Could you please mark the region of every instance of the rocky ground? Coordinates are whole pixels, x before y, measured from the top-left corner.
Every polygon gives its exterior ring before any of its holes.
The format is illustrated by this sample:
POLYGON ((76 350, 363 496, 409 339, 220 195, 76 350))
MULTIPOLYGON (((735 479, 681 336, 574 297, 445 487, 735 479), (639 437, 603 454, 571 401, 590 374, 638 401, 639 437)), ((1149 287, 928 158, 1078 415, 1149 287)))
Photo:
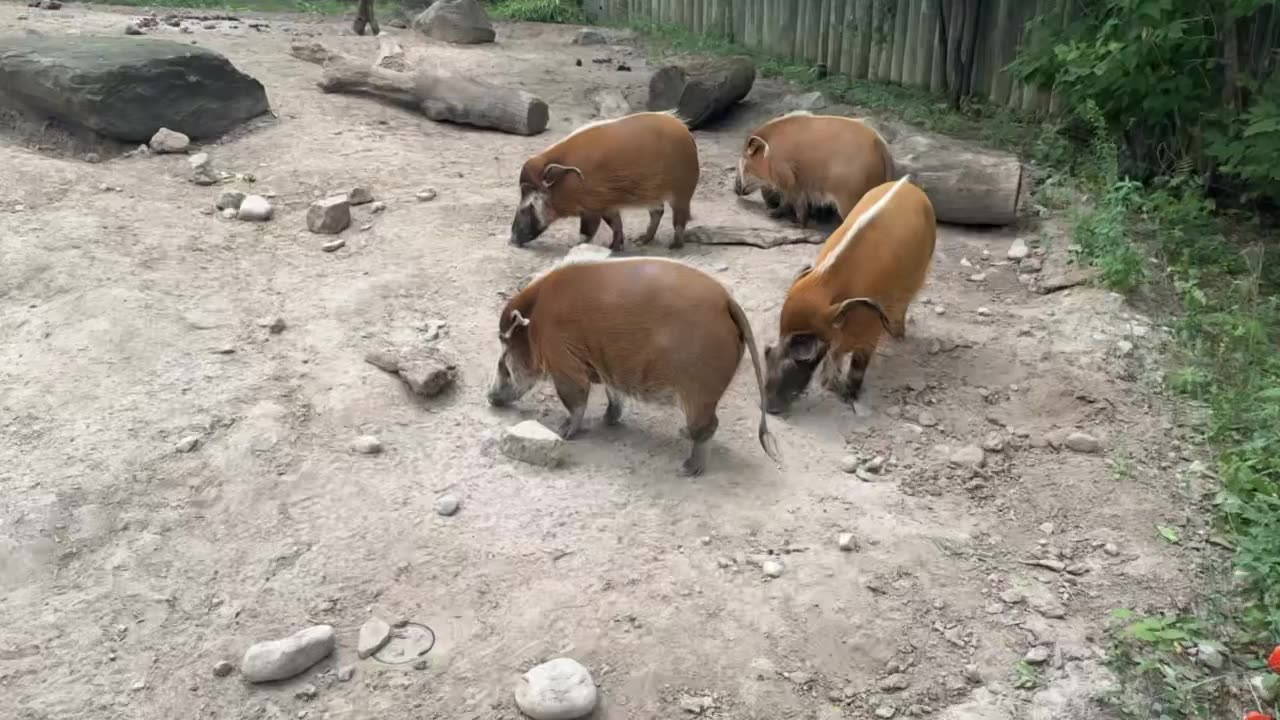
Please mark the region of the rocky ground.
MULTIPOLYGON (((503 413, 487 407, 483 394, 498 353, 496 322, 505 292, 570 249, 578 226, 566 221, 524 251, 505 244, 523 159, 622 97, 639 106, 651 67, 641 47, 570 45, 574 28, 501 24, 495 46, 425 48, 431 61, 540 93, 552 106, 551 130, 531 139, 444 125, 363 98, 320 94, 317 68, 288 56, 291 39, 312 36, 346 53, 373 56, 375 40, 341 34, 347 22, 263 15, 250 23, 204 19, 145 31, 213 47, 266 85, 274 113, 217 142, 196 144, 220 170, 254 177, 200 187, 183 154, 139 155, 10 118, 0 130, 0 717, 13 718, 516 718, 515 678, 538 662, 565 655, 583 663, 599 686, 597 717, 1058 719, 1106 717, 1094 699, 1108 688, 1103 629, 1110 610, 1186 603, 1203 537, 1191 503, 1207 487, 1179 410, 1154 392, 1165 332, 1111 294, 1084 286, 1038 293, 1065 284, 1066 242, 1051 219, 995 232, 942 227, 932 277, 912 311, 907 340, 884 345, 872 364, 860 415, 824 392, 811 392, 788 417, 771 420, 785 460, 777 469, 755 443, 758 398, 746 362, 724 401, 706 476, 690 481, 674 473, 686 450, 674 409, 633 406, 621 428, 602 427, 603 392, 593 397, 588 433, 568 444, 566 465, 550 469, 509 460, 498 449, 501 430, 531 417, 554 427, 564 412, 548 386, 503 413), (235 673, 247 646, 322 624, 334 627, 335 652, 293 680, 254 686, 235 673), (364 357, 383 346, 429 352, 458 364, 456 387, 424 400, 364 357), (306 228, 312 201, 359 184, 386 206, 356 205, 341 248, 306 228), (225 219, 213 204, 228 188, 265 195, 275 206, 271 221, 225 219), (400 651, 358 658, 358 630, 372 616, 400 622, 400 651), (1007 254, 1020 242, 1030 247, 1021 263, 1007 254)), ((692 224, 785 230, 730 190, 741 135, 780 107, 791 89, 763 80, 731 121, 697 134, 703 171, 692 224)), ((816 249, 689 245, 676 255, 714 271, 746 307, 761 342, 773 341, 784 288, 816 249)), ((134 14, 72 3, 55 12, 0 2, 0 26, 13 33, 122 33, 134 14)), ((627 214, 632 232, 643 228, 644 213, 627 214)), ((407 49, 426 44, 396 29, 407 49)), ((666 225, 652 254, 665 255, 666 225)))

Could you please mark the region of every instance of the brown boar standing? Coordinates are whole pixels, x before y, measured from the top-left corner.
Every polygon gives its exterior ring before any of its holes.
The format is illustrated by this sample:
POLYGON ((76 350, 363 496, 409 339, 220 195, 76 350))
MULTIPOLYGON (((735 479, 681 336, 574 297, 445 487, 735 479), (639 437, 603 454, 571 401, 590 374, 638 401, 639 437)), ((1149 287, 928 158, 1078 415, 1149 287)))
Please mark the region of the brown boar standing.
POLYGON ((844 219, 867 191, 894 178, 894 165, 887 144, 876 131, 858 119, 797 111, 769 121, 751 133, 740 155, 734 190, 741 197, 760 189, 774 219, 793 211, 802 226, 807 226, 811 208, 833 205, 844 219))
POLYGON ((674 233, 671 248, 681 248, 690 214, 691 200, 699 179, 698 150, 687 126, 672 112, 643 112, 585 125, 524 163, 519 177, 520 202, 513 221, 510 244, 520 247, 540 236, 554 221, 566 217, 580 217, 580 242, 591 242, 603 220, 612 230, 611 250, 621 251, 624 239, 620 210, 630 208, 649 209, 649 224, 645 233, 634 241, 638 246, 652 242, 664 213, 664 205, 672 206, 674 233))
POLYGON ((673 402, 683 409, 693 450, 681 468, 686 475, 701 475, 706 462, 706 445, 718 428, 717 405, 737 371, 745 344, 750 353, 762 402, 758 439, 771 458, 778 459, 763 407, 764 377, 752 330, 744 311, 719 282, 693 267, 663 258, 584 259, 561 264, 534 280, 507 303, 502 312, 498 329, 503 351, 487 398, 493 406, 506 406, 523 396, 540 378, 549 377, 570 415, 558 432, 567 440, 580 430, 592 383, 605 385, 608 402, 604 420, 611 425, 620 422, 624 395, 647 401, 673 402))
POLYGON ((823 246, 814 265, 803 268, 787 292, 779 320, 779 341, 765 349, 766 371, 766 409, 771 413, 783 413, 808 385, 817 366, 826 359, 824 383, 850 402, 858 398, 866 369, 884 331, 896 338, 904 338, 907 309, 928 275, 936 240, 936 216, 926 194, 905 177, 895 183, 884 183, 867 193, 823 246), (847 356, 849 365, 843 377, 839 375, 847 356))

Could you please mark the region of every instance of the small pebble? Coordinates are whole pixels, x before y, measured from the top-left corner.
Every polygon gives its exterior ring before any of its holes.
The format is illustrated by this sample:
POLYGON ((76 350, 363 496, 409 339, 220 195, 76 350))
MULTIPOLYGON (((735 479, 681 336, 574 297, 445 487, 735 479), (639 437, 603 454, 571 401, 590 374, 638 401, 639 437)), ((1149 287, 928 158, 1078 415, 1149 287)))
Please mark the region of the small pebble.
POLYGON ((1037 646, 1030 649, 1024 657, 1024 661, 1033 665, 1039 665, 1047 662, 1050 656, 1050 649, 1046 646, 1037 646))
POLYGON ((199 435, 191 435, 183 438, 176 444, 175 448, 178 453, 190 453, 198 447, 201 439, 199 435))
POLYGON ((353 206, 357 206, 374 202, 374 197, 372 193, 368 188, 358 186, 349 191, 347 194, 348 203, 353 206))
POLYGON ((931 412, 927 410, 922 410, 918 415, 917 420, 918 424, 924 427, 934 427, 938 425, 938 421, 935 415, 931 412))
POLYGON ((212 669, 212 674, 216 677, 225 677, 230 675, 234 671, 234 666, 229 662, 224 660, 216 663, 212 669))
POLYGON ((223 218, 230 219, 236 219, 238 212, 238 208, 229 208, 222 209, 221 214, 223 218))
POLYGON ((934 306, 934 311, 936 315, 944 315, 946 311, 944 306, 939 305, 934 306))
POLYGON ((308 683, 297 689, 294 694, 295 698, 307 701, 312 700, 318 696, 318 690, 315 685, 308 683))
POLYGON ((1101 452, 1102 448, 1101 442, 1093 436, 1087 433, 1077 431, 1072 433, 1067 436, 1064 442, 1066 447, 1076 452, 1090 454, 1095 454, 1101 452))
POLYGON ((839 533, 837 540, 839 549, 846 552, 856 550, 858 546, 854 533, 839 533))
POLYGON ((875 456, 864 464, 862 468, 869 472, 878 474, 882 472, 886 461, 883 456, 875 456))
POLYGON ((363 435, 354 439, 351 444, 351 449, 357 453, 371 455, 383 452, 383 446, 379 439, 374 436, 368 435, 363 435))
POLYGON ((124 34, 129 35, 142 35, 143 33, 141 29, 134 22, 130 22, 125 25, 124 34))
POLYGON ((368 619, 360 628, 357 639, 357 654, 360 659, 364 659, 376 653, 386 645, 391 636, 391 627, 387 622, 375 616, 368 619))
POLYGON ((1003 451, 1005 445, 1003 437, 997 432, 992 432, 987 435, 983 443, 983 449, 990 452, 999 452, 1003 451))
POLYGON ((1119 548, 1113 543, 1106 543, 1103 548, 1104 552, 1109 556, 1115 557, 1115 556, 1119 555, 1119 548))
POLYGON ((352 665, 345 665, 337 668, 336 675, 339 682, 346 682, 351 680, 355 673, 355 667, 352 665))
POLYGON ((433 508, 436 513, 442 516, 452 516, 458 511, 460 503, 457 497, 453 495, 445 495, 438 498, 433 504, 433 508))
POLYGON ((224 210, 229 209, 238 210, 247 195, 243 192, 232 190, 228 190, 221 193, 219 197, 215 203, 215 207, 220 210, 224 210))
POLYGON ((326 243, 321 246, 322 251, 329 253, 336 251, 345 245, 346 240, 342 238, 339 238, 326 243))
POLYGON ((1007 251, 1006 256, 1009 260, 1019 261, 1025 259, 1029 254, 1029 248, 1023 239, 1017 237, 1007 251))
POLYGON ((877 708, 874 712, 875 716, 884 720, 894 717, 896 710, 893 706, 884 705, 877 708))
POLYGON ((428 202, 437 198, 437 191, 433 188, 427 188, 417 193, 416 198, 421 202, 428 202))
POLYGON ((778 578, 784 573, 784 567, 782 563, 776 560, 766 560, 761 566, 763 574, 770 578, 778 578))
POLYGON ((976 313, 980 316, 989 316, 993 313, 989 308, 984 306, 977 307, 976 313))
POLYGON ((1055 530, 1055 526, 1052 522, 1047 522, 1040 525, 1038 529, 1043 533, 1047 535, 1052 535, 1055 530))
POLYGON ((183 133, 175 131, 162 127, 154 134, 149 143, 151 151, 159 154, 170 153, 185 153, 190 145, 190 138, 183 133))
POLYGON ((385 202, 381 201, 373 201, 370 207, 370 211, 373 213, 378 213, 383 212, 386 208, 385 202))
POLYGON ((840 463, 840 468, 843 472, 852 474, 857 472, 861 465, 861 458, 856 455, 849 454, 843 457, 840 463))
POLYGON ((954 465, 965 467, 976 468, 982 467, 985 463, 985 455, 983 450, 979 447, 975 445, 967 445, 954 450, 949 457, 949 462, 954 465))
POLYGON ((267 199, 259 195, 247 195, 239 207, 236 217, 242 221, 263 222, 270 220, 273 215, 273 207, 267 199))

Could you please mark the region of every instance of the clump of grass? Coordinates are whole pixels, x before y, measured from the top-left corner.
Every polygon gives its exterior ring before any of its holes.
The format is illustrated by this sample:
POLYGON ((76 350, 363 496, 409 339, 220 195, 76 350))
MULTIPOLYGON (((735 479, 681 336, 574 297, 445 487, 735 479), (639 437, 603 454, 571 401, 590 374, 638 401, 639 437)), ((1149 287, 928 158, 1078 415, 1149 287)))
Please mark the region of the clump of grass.
POLYGON ((490 4, 489 11, 494 17, 509 20, 572 24, 585 23, 586 19, 581 0, 496 0, 490 4))

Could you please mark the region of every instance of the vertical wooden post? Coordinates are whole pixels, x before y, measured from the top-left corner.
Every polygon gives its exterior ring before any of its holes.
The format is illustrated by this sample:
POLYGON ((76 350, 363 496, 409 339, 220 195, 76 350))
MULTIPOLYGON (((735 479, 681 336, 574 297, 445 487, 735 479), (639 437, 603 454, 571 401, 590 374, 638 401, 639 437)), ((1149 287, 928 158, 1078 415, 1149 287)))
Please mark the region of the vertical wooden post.
POLYGON ((868 78, 869 74, 868 70, 870 63, 872 36, 872 0, 853 0, 854 8, 852 18, 856 29, 852 41, 852 58, 849 73, 852 78, 859 80, 868 78))
POLYGON ((832 0, 828 23, 828 50, 826 58, 826 62, 829 72, 833 74, 845 74, 844 63, 845 50, 847 43, 846 20, 848 16, 848 9, 851 4, 852 0, 832 0))
POLYGON ((911 13, 909 0, 899 0, 895 4, 895 14, 892 39, 892 50, 888 80, 897 83, 902 82, 902 66, 907 46, 907 34, 908 20, 911 13))
POLYGON ((904 86, 912 86, 917 84, 917 66, 921 60, 923 45, 919 40, 920 36, 920 25, 923 3, 927 0, 910 0, 906 5, 908 12, 906 39, 901 69, 901 81, 904 86))

